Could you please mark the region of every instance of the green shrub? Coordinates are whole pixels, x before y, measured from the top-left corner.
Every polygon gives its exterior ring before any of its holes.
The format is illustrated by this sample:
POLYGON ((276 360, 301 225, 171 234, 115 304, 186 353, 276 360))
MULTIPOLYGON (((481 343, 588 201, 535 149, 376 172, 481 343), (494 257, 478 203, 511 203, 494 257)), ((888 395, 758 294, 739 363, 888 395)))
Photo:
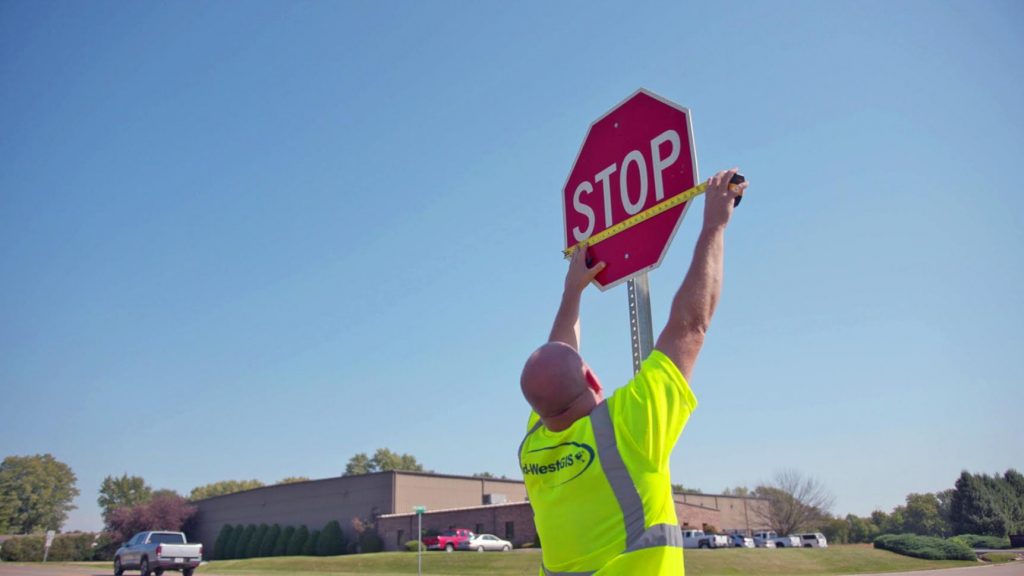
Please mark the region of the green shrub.
MULTIPOLYGON (((68 562, 87 561, 93 558, 93 545, 96 535, 89 533, 70 534, 56 535, 46 558, 50 561, 68 562)), ((15 562, 42 562, 44 553, 45 537, 41 535, 18 536, 5 541, 0 549, 0 560, 15 562)))
POLYGON ((287 544, 286 554, 287 556, 302 555, 305 544, 309 537, 309 532, 307 527, 304 525, 296 529, 287 544))
POLYGON ((248 544, 245 557, 248 558, 259 558, 263 540, 269 530, 269 525, 263 523, 258 526, 248 544))
POLYGON ((962 542, 971 548, 1006 549, 1010 548, 1010 542, 1008 537, 998 538, 1000 537, 969 534, 963 534, 951 538, 962 542))
POLYGON ((320 535, 317 545, 317 555, 322 556, 329 556, 340 555, 344 553, 346 549, 346 539, 338 521, 334 520, 327 523, 320 535))
POLYGON ((261 543, 260 554, 261 557, 268 557, 272 556, 278 539, 281 533, 281 529, 280 525, 275 523, 267 532, 261 543))
POLYGON ((213 558, 218 560, 227 559, 226 548, 232 534, 233 527, 229 524, 222 525, 222 527, 215 542, 213 553, 213 558))
POLYGON ((237 544, 245 528, 240 524, 235 524, 232 529, 225 548, 225 559, 233 559, 238 558, 237 551, 237 544))
POLYGON ((302 554, 306 556, 317 556, 318 544, 320 536, 320 530, 313 530, 308 539, 303 549, 302 554))
POLYGON ((410 540, 404 543, 405 549, 410 552, 417 552, 419 549, 420 541, 414 540, 410 540))
POLYGON ((242 559, 249 558, 249 548, 258 528, 253 524, 249 524, 244 529, 236 545, 236 549, 235 558, 242 559))
POLYGON ((286 555, 287 547, 288 543, 295 531, 294 526, 288 526, 282 530, 274 546, 273 555, 278 557, 286 555))
POLYGON ((945 540, 936 537, 920 536, 909 534, 886 534, 875 539, 874 547, 904 555, 931 560, 976 560, 975 553, 963 542, 952 540, 945 540))

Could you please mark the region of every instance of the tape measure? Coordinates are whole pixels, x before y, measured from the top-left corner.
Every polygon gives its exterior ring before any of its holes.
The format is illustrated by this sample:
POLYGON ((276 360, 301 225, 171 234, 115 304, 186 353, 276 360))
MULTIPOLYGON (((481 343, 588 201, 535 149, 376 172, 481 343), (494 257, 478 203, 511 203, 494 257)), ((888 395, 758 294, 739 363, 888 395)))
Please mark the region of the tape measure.
MULTIPOLYGON (((567 258, 571 257, 578 249, 596 244, 656 216, 693 199, 706 191, 708 184, 704 182, 632 216, 627 219, 585 239, 574 245, 563 250, 563 254, 567 258)), ((729 185, 742 184, 746 180, 741 174, 735 174, 730 181, 729 185)), ((742 196, 737 196, 734 201, 734 206, 738 206, 742 196)))

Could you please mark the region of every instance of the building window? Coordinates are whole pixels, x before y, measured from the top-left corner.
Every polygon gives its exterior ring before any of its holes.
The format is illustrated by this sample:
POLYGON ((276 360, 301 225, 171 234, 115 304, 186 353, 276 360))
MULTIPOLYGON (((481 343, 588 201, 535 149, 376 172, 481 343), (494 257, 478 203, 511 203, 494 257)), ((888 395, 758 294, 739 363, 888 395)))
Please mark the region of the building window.
POLYGON ((514 522, 508 521, 505 524, 505 539, 512 541, 514 537, 514 522))
POLYGON ((483 533, 484 529, 484 525, 481 523, 477 523, 475 526, 475 534, 479 534, 483 533))

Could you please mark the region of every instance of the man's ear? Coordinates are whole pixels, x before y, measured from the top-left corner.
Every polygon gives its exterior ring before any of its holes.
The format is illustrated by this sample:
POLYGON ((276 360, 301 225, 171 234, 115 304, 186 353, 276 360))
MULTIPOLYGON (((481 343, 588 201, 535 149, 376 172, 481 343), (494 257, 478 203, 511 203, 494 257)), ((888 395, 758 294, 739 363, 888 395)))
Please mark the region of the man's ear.
POLYGON ((596 393, 600 394, 603 390, 601 383, 596 375, 589 366, 584 366, 584 374, 589 387, 596 393))

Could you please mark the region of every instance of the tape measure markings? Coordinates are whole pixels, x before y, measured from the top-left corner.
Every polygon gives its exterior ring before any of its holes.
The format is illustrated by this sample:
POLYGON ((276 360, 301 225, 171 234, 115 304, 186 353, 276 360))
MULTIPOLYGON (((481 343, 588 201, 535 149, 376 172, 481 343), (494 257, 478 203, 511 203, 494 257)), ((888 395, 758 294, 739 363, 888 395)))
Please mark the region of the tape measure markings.
POLYGON ((657 204, 626 219, 563 250, 564 257, 569 258, 577 250, 585 246, 592 246, 598 243, 682 204, 705 192, 708 184, 704 182, 657 204))

